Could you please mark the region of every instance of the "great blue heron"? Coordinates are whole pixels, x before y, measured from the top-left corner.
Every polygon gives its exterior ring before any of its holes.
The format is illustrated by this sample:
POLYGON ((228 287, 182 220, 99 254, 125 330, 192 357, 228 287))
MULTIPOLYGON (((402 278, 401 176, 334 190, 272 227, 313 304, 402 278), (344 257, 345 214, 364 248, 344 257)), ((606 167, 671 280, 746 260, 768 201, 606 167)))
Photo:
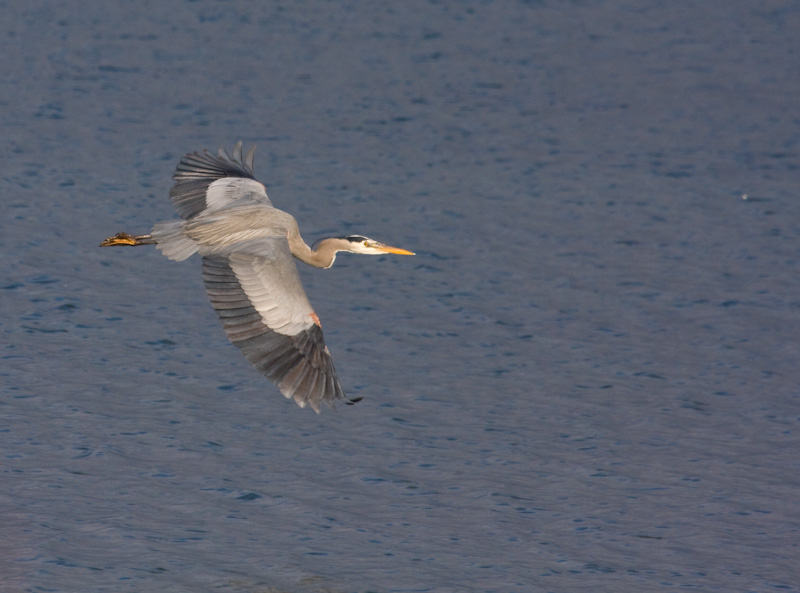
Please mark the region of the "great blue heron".
POLYGON ((344 393, 322 334, 320 323, 303 289, 293 257, 315 267, 330 268, 338 251, 375 255, 391 253, 405 255, 415 254, 359 235, 321 239, 312 249, 301 238, 296 220, 289 214, 273 207, 262 184, 255 180, 253 166, 255 146, 242 159, 242 143, 238 141, 231 156, 222 148, 216 156, 207 151, 186 154, 176 167, 170 198, 182 219, 156 223, 149 235, 118 234, 103 241, 102 246, 154 244, 168 258, 180 262, 195 253, 201 254, 205 288, 229 338, 258 370, 272 381, 287 398, 293 398, 301 408, 307 404, 319 413, 321 401, 331 406, 337 400, 353 403, 344 393))

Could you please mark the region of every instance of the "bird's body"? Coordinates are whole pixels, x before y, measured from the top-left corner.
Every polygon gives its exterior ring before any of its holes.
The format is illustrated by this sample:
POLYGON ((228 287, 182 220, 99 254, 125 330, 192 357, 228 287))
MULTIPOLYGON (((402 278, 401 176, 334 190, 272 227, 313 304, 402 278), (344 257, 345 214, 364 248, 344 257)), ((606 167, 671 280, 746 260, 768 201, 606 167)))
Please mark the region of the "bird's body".
POLYGON ((304 292, 293 257, 315 267, 329 268, 339 251, 367 254, 395 253, 413 255, 408 251, 388 246, 361 236, 323 238, 313 250, 302 240, 296 220, 289 214, 273 207, 262 184, 254 179, 252 148, 243 160, 240 141, 231 157, 221 149, 218 155, 193 153, 185 155, 177 166, 170 198, 182 219, 157 223, 149 235, 132 236, 123 232, 104 241, 101 246, 154 244, 169 258, 180 262, 197 252, 203 259, 203 277, 207 292, 229 338, 256 368, 274 382, 283 394, 303 407, 307 404, 319 412, 321 401, 331 405, 337 400, 352 402, 344 394, 323 338, 319 320, 304 292))

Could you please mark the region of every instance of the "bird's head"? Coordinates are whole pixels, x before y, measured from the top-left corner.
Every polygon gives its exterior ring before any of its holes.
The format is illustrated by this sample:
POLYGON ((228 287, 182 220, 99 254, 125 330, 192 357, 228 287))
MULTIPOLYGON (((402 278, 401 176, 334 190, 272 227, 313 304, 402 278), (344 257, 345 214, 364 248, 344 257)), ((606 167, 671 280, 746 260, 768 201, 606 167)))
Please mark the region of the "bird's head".
POLYGON ((386 245, 373 239, 358 235, 353 235, 342 238, 348 243, 343 244, 345 248, 343 250, 358 254, 376 255, 385 254, 416 255, 412 252, 407 250, 386 245))

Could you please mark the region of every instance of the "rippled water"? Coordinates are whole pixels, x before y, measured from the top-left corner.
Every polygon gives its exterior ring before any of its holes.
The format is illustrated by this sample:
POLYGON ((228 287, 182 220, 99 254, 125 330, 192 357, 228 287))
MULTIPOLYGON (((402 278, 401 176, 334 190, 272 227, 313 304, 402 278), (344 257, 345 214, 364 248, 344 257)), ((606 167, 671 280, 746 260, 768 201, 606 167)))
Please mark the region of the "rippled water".
POLYGON ((796 62, 800 11, 792 2, 661 2, 268 3, 195 1, 39 2, 3 4, 2 129, 0 331, 2 335, 0 558, 3 591, 335 592, 486 591, 793 591, 798 589, 800 398, 798 394, 798 139, 796 62), (173 166, 184 152, 234 143, 257 143, 256 171, 276 205, 296 214, 308 242, 329 234, 359 232, 417 252, 417 258, 339 258, 331 271, 301 270, 347 392, 365 401, 317 416, 288 402, 229 345, 203 292, 198 261, 171 263, 153 250, 98 250, 100 239, 119 230, 146 231, 153 222, 174 216, 167 198, 173 166))

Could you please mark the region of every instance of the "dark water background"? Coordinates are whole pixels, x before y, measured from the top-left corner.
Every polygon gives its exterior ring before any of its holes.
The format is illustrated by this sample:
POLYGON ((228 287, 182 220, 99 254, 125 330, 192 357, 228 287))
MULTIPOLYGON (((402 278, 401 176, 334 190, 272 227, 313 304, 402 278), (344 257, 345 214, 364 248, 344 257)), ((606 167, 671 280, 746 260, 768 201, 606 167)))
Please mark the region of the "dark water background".
POLYGON ((53 1, 0 2, 0 192, 1 421, 0 570, 3 592, 237 592, 586 591, 797 591, 800 587, 800 386, 799 326, 800 5, 792 0, 441 2, 53 1), (153 250, 98 250, 98 241, 119 230, 146 231, 153 222, 174 217, 167 195, 174 164, 187 151, 233 145, 238 139, 257 144, 256 171, 276 205, 296 214, 306 240, 357 232, 418 252, 417 258, 341 256, 331 271, 302 270, 347 392, 366 398, 359 405, 317 415, 285 401, 228 343, 203 291, 197 260, 175 264, 153 250))

